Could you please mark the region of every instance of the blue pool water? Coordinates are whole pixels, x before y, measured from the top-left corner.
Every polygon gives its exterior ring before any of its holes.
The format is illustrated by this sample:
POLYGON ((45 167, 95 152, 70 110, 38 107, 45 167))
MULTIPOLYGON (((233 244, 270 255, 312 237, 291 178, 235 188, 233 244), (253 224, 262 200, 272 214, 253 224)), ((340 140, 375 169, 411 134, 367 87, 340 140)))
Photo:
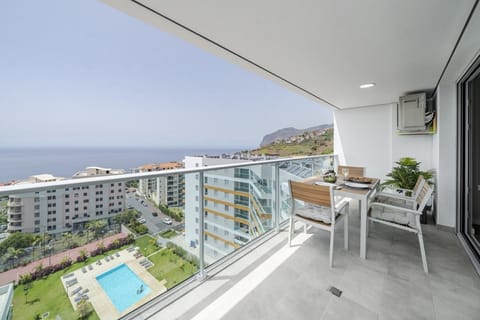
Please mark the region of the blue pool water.
POLYGON ((118 311, 121 313, 152 291, 126 264, 122 264, 114 268, 95 277, 118 311))

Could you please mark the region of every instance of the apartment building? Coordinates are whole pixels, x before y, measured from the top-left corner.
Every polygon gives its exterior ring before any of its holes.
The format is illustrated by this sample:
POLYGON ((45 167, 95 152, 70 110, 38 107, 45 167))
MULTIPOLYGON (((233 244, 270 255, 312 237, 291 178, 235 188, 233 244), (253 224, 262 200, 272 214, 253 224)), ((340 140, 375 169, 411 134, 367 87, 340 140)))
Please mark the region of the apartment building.
MULTIPOLYGON (((257 165, 246 168, 223 169, 205 172, 202 191, 205 235, 205 254, 213 258, 225 255, 272 227, 272 214, 273 196, 272 187, 274 172, 272 166, 257 165)), ((199 223, 200 205, 200 178, 198 173, 185 175, 185 237, 190 246, 196 246, 198 241, 200 227, 199 223)), ((218 157, 189 157, 184 158, 185 168, 191 168, 225 164, 242 163, 252 163, 247 159, 237 159, 218 157)))
MULTIPOLYGON (((142 179, 139 180, 139 185, 138 192, 153 201, 156 205, 165 204, 170 207, 184 207, 184 175, 171 175, 154 178, 142 179)), ((183 164, 178 162, 164 162, 166 163, 150 164, 144 165, 138 168, 138 172, 148 172, 178 169, 183 168, 183 164)))
MULTIPOLYGON (((90 221, 100 219, 108 219, 125 210, 125 190, 124 181, 114 183, 104 183, 93 185, 51 189, 44 191, 10 195, 7 205, 7 212, 9 221, 8 232, 50 233, 52 234, 80 230, 90 221)), ((124 173, 123 170, 113 170, 108 168, 94 167, 88 167, 84 170, 76 173, 71 177, 74 179, 124 173)), ((55 181, 60 181, 66 179, 48 174, 33 175, 25 180, 18 182, 18 184, 31 184, 55 181)))

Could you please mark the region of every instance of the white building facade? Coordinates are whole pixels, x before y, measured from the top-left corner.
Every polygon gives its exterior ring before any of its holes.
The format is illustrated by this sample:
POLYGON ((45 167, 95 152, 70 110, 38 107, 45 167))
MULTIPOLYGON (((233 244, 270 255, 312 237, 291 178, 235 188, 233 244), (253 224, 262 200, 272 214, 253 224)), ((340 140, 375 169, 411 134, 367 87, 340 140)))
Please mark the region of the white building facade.
MULTIPOLYGON (((140 179, 139 182, 138 192, 151 200, 157 205, 164 204, 170 207, 184 207, 184 188, 185 184, 183 175, 177 175, 171 175, 154 178, 140 179)), ((179 169, 183 167, 182 163, 172 162, 164 163, 145 165, 138 168, 138 172, 148 172, 168 170, 175 169, 179 169)))
MULTIPOLYGON (((43 191, 11 195, 7 204, 7 212, 9 221, 8 226, 8 232, 48 233, 52 234, 80 230, 90 221, 100 219, 109 219, 125 210, 125 189, 124 182, 117 182, 64 188, 59 188, 43 191)), ((115 170, 97 167, 88 167, 83 171, 77 172, 72 179, 123 173, 123 170, 115 170)), ((64 180, 65 179, 47 174, 32 176, 26 180, 18 183, 27 184, 64 180)))
MULTIPOLYGON (((273 192, 271 188, 274 174, 273 167, 269 166, 256 165, 243 168, 225 169, 204 172, 203 188, 200 192, 200 174, 186 174, 185 179, 185 241, 192 246, 197 246, 201 227, 199 223, 201 198, 203 198, 203 210, 205 229, 204 233, 205 241, 205 254, 213 258, 224 256, 272 227, 273 192)), ((213 157, 185 157, 185 168, 191 168, 225 164, 242 163, 254 163, 247 160, 213 157)))

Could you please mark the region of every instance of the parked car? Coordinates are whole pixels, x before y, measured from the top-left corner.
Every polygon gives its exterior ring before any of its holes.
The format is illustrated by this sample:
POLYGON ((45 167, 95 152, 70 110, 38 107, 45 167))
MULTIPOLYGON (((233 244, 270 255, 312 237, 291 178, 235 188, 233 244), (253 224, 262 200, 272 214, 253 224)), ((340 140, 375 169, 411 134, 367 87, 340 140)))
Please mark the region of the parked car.
POLYGON ((164 218, 163 220, 163 224, 164 223, 168 225, 171 225, 172 224, 172 220, 169 218, 164 218))
POLYGON ((142 224, 146 223, 146 220, 144 218, 140 218, 136 220, 138 221, 138 222, 142 224))
POLYGON ((152 212, 152 216, 157 217, 158 215, 158 213, 156 212, 152 212))

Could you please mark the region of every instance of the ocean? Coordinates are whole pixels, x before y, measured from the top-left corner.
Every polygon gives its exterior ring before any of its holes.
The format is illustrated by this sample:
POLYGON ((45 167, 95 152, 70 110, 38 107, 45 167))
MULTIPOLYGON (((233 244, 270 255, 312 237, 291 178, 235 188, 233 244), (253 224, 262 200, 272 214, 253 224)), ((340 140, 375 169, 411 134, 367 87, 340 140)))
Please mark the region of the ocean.
POLYGON ((174 161, 181 161, 186 155, 218 155, 224 153, 232 153, 243 149, 237 149, 233 150, 223 149, 200 148, 196 149, 168 148, 103 148, 97 147, 95 148, 7 148, 0 149, 0 182, 6 182, 12 180, 18 180, 27 178, 32 175, 47 173, 61 177, 70 177, 75 173, 89 166, 97 166, 115 169, 123 169, 127 172, 144 164, 174 161))

